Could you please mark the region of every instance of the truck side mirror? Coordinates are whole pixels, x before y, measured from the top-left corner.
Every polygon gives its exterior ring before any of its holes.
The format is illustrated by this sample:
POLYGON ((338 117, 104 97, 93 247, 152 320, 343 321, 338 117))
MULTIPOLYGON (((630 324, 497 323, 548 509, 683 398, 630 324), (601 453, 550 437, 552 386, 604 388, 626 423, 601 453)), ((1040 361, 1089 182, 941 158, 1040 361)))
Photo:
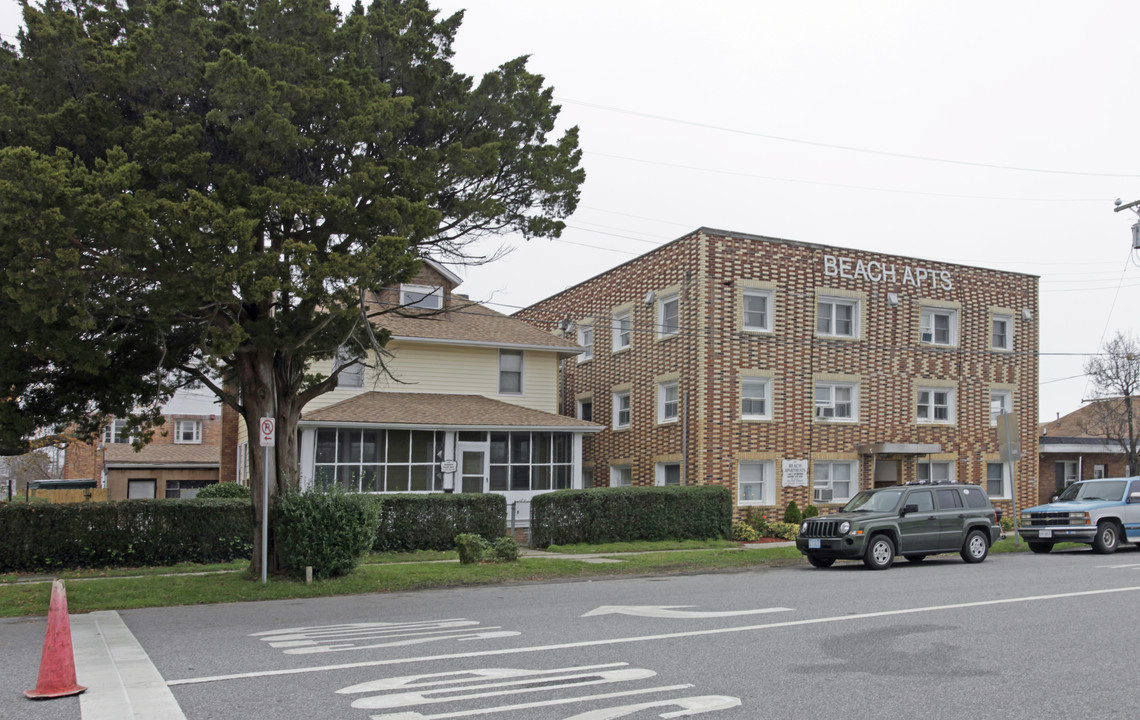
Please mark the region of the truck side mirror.
POLYGON ((900 516, 905 516, 908 514, 918 512, 918 504, 906 504, 902 509, 900 516))

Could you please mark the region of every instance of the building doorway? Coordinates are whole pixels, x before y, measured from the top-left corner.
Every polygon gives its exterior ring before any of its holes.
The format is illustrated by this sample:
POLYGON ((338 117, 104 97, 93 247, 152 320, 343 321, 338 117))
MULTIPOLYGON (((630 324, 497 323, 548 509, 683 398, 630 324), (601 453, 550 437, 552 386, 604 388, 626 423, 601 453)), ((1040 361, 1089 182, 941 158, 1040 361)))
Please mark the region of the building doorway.
POLYGON ((899 484, 901 475, 900 470, 900 461, 896 459, 887 459, 877 458, 874 465, 874 470, 873 487, 878 488, 899 484))

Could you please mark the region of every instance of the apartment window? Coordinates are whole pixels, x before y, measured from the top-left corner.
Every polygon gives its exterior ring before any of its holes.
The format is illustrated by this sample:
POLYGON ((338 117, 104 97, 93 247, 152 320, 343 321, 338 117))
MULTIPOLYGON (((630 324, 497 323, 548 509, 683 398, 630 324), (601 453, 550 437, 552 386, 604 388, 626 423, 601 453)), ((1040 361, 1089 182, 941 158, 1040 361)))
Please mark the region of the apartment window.
POLYGON ((742 417, 746 420, 765 420, 771 418, 769 405, 770 385, 770 380, 763 378, 744 378, 741 383, 742 391, 742 417))
POLYGON ((629 391, 622 391, 613 393, 613 411, 612 424, 614 429, 628 428, 630 426, 631 412, 631 400, 629 391))
POLYGON ((577 418, 586 421, 592 421, 592 408, 593 402, 592 397, 579 399, 577 402, 577 418))
POLYGON ((919 388, 917 394, 917 420, 921 423, 952 423, 954 419, 954 390, 946 388, 919 388))
POLYGON ((738 471, 738 505, 775 505, 775 488, 774 465, 773 461, 740 461, 738 471))
POLYGON ((443 296, 442 287, 438 287, 415 285, 401 285, 401 297, 400 304, 405 307, 438 310, 443 308, 443 296))
POLYGON ((337 388, 362 388, 364 383, 364 362, 355 362, 346 349, 340 348, 337 353, 334 363, 334 372, 340 370, 337 380, 337 388))
POLYGON ((593 487, 593 467, 583 467, 581 471, 582 477, 583 488, 589 488, 593 487))
POLYGON ((177 420, 175 423, 175 433, 174 442, 177 444, 199 444, 202 442, 201 433, 201 421, 197 420, 177 420))
POLYGON ((103 430, 103 442, 106 444, 125 444, 131 441, 126 430, 127 424, 127 420, 123 419, 115 419, 103 430))
POLYGON ((523 382, 523 352, 518 350, 499 350, 499 394, 522 394, 523 382))
POLYGON ((578 362, 584 362, 593 358, 594 333, 594 329, 592 325, 580 325, 577 332, 578 338, 578 344, 584 348, 584 352, 578 356, 578 362))
POLYGON ((923 343, 951 346, 957 344, 957 311, 938 308, 923 308, 921 312, 921 338, 923 343))
POLYGON ((850 383, 839 383, 817 382, 815 388, 815 398, 814 402, 816 419, 823 421, 848 422, 857 420, 857 385, 850 383))
POLYGON ((631 466, 625 465, 618 466, 613 464, 610 468, 610 487, 632 486, 632 470, 631 466))
POLYGON ((1010 498, 1010 484, 1008 481, 1006 470, 1006 464, 1001 462, 987 462, 986 467, 986 490, 988 495, 992 498, 1010 498))
POLYGON ((657 304, 658 320, 658 337, 661 338, 676 335, 679 331, 679 297, 676 293, 659 299, 657 304))
POLYGON ((814 466, 814 500, 818 502, 831 502, 836 503, 849 501, 857 489, 857 477, 856 464, 852 462, 827 462, 815 461, 814 466))
POLYGON ((658 423, 665 423, 676 422, 678 418, 678 383, 676 381, 658 383, 658 423))
POLYGON ((771 315, 772 292, 770 291, 748 289, 743 291, 743 329, 747 331, 760 332, 772 332, 771 315))
POLYGON ((916 477, 919 482, 932 483, 952 482, 954 478, 953 469, 953 463, 946 461, 919 461, 916 468, 916 477))
POLYGON ((1107 478, 1107 464, 1095 464, 1093 470, 1093 479, 1102 479, 1107 478))
POLYGON ((659 486, 680 485, 681 475, 679 462, 670 462, 668 463, 657 463, 655 470, 655 484, 659 486))
POLYGON ((817 309, 817 334, 824 336, 847 337, 857 337, 858 332, 857 321, 858 301, 847 299, 828 298, 824 297, 818 300, 817 309))
POLYGON ((629 348, 631 343, 631 314, 628 310, 614 315, 612 328, 613 336, 612 344, 614 353, 615 352, 629 348))
POLYGON ((993 317, 992 338, 992 347, 996 350, 1003 350, 1008 351, 1013 349, 1013 320, 1011 316, 1005 315, 996 315, 993 317))
POLYGON ((1011 391, 1005 390, 995 390, 990 392, 990 422, 991 426, 997 426, 1001 415, 1012 412, 1012 395, 1011 391))

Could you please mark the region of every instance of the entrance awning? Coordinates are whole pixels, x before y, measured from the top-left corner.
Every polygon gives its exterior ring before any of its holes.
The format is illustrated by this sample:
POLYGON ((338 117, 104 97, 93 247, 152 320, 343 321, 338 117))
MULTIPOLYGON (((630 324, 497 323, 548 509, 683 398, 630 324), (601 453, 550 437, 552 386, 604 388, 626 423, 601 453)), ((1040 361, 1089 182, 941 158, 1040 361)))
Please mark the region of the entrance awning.
POLYGON ((856 444, 856 451, 861 455, 924 455, 942 453, 941 444, 933 443, 875 443, 871 444, 856 444))

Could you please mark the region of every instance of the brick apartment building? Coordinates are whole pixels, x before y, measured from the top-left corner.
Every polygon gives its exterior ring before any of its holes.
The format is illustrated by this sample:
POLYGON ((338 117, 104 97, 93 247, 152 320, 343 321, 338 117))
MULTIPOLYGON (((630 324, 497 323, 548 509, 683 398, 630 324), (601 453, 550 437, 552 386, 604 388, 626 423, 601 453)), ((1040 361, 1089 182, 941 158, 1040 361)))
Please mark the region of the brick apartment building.
POLYGON ((832 509, 863 488, 909 481, 949 479, 986 485, 995 503, 1008 509, 1013 492, 1007 465, 1000 462, 996 424, 1001 412, 1015 412, 1023 459, 1013 465, 1019 507, 1037 499, 1038 278, 1034 276, 702 228, 521 311, 516 315, 553 332, 566 332, 588 351, 563 362, 562 412, 607 424, 605 430, 584 439, 583 460, 588 486, 716 483, 731 488, 738 509, 753 507, 774 519, 790 501, 832 509))

